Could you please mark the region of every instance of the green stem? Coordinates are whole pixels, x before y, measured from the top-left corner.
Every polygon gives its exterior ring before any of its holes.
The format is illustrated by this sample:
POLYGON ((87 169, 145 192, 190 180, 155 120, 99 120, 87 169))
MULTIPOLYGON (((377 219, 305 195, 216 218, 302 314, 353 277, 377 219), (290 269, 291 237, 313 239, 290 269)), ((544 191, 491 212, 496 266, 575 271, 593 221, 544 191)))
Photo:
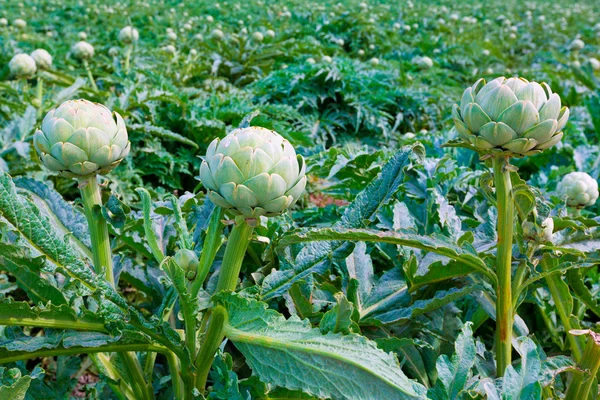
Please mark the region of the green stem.
POLYGON ((224 324, 227 317, 227 313, 223 306, 217 306, 212 310, 210 322, 204 341, 196 362, 197 369, 196 386, 202 393, 204 391, 209 372, 210 371, 215 354, 224 338, 224 324))
POLYGON ((39 73, 38 76, 36 90, 36 100, 38 108, 37 113, 37 117, 39 118, 42 116, 43 112, 43 84, 44 82, 42 77, 39 73))
POLYGON ((253 228, 246 221, 244 217, 238 217, 229 236, 224 255, 222 266, 220 271, 215 294, 221 291, 234 291, 238 281, 242 263, 253 232, 253 228))
POLYGON ((98 91, 98 88, 95 81, 88 63, 87 60, 83 60, 83 64, 85 68, 89 79, 92 86, 95 91, 98 91))
POLYGON ((583 400, 588 399, 594 382, 594 378, 598 373, 600 369, 600 335, 590 331, 586 346, 579 364, 581 371, 576 371, 573 375, 573 379, 567 390, 565 400, 583 400))
POLYGON ((183 384, 180 373, 179 363, 177 358, 174 353, 168 351, 167 356, 167 361, 169 366, 169 370, 171 374, 171 378, 173 387, 174 399, 182 399, 185 397, 183 384))
POLYGON ((96 273, 101 274, 103 269, 107 280, 112 287, 115 286, 113 274, 112 254, 111 250, 107 224, 105 220, 99 212, 95 212, 94 207, 102 205, 101 194, 100 188, 98 184, 98 179, 95 175, 84 181, 80 182, 85 214, 89 227, 92 246, 93 260, 96 273))
POLYGON ((498 282, 496 288, 497 299, 496 304, 496 343, 497 377, 503 376, 505 369, 511 364, 513 313, 511 282, 512 249, 514 214, 514 196, 509 171, 505 167, 509 159, 502 157, 493 157, 493 164, 498 214, 497 229, 498 236, 497 249, 496 272, 498 282))
POLYGON ((218 251, 222 243, 222 232, 224 228, 224 225, 221 221, 223 213, 221 209, 217 209, 213 213, 202 249, 202 251, 198 266, 197 272, 192 285, 191 291, 191 298, 196 299, 209 272, 218 251))
MULTIPOLYGON (((557 273, 549 275, 544 278, 546 282, 549 291, 553 299, 556 310, 562 323, 574 357, 575 361, 579 362, 582 358, 583 347, 578 338, 569 332, 574 328, 571 323, 570 316, 572 310, 568 310, 566 306, 566 302, 561 295, 559 284, 565 285, 565 290, 568 294, 568 288, 564 282, 557 282, 556 280, 561 278, 560 272, 557 271, 557 273)), ((551 268, 546 259, 542 259, 540 265, 543 271, 547 271, 551 268)), ((568 304, 572 306, 572 302, 568 304)))
POLYGON ((111 389, 119 399, 129 399, 134 398, 135 395, 131 387, 127 385, 125 381, 112 364, 110 359, 106 353, 97 353, 95 354, 89 354, 90 358, 100 373, 101 373, 109 378, 108 384, 111 389))
MULTIPOLYGON (((223 291, 234 291, 237 285, 238 280, 243 260, 253 232, 253 227, 248 224, 243 216, 238 216, 228 239, 219 276, 215 293, 223 291)), ((211 320, 208 325, 208 329, 204 337, 203 343, 195 363, 197 373, 196 382, 196 387, 201 393, 204 392, 207 377, 210 370, 215 353, 224 337, 223 330, 223 323, 220 319, 225 317, 224 308, 222 315, 214 315, 214 312, 220 307, 216 307, 211 313, 210 309, 204 316, 203 322, 210 316, 211 320)))
POLYGON ((125 367, 125 371, 128 375, 130 382, 128 382, 135 394, 135 399, 154 399, 153 392, 149 391, 144 379, 142 370, 134 352, 121 352, 117 354, 120 357, 121 361, 125 367))
POLYGON ((7 355, 0 358, 0 364, 32 359, 37 358, 71 355, 115 352, 128 351, 151 351, 165 354, 167 350, 165 347, 157 345, 145 344, 117 344, 119 343, 98 347, 76 347, 53 349, 41 349, 37 351, 24 353, 15 355, 7 355))
POLYGON ((127 48, 125 60, 125 67, 124 67, 126 75, 127 74, 129 74, 130 66, 130 60, 132 53, 133 49, 133 45, 131 44, 127 46, 127 48))

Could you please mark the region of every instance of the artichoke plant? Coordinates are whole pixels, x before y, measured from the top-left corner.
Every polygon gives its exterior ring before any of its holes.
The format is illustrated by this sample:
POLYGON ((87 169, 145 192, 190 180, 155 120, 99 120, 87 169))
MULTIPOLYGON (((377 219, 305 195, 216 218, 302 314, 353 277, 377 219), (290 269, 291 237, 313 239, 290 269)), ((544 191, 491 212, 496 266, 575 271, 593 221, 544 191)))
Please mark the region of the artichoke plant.
POLYGON ((555 145, 563 136, 562 130, 566 124, 569 114, 569 109, 561 106, 560 97, 551 91, 550 87, 545 83, 530 82, 523 78, 508 78, 501 77, 486 83, 484 79, 480 79, 464 91, 460 104, 455 104, 452 111, 452 117, 460 137, 479 151, 520 157, 538 153, 555 145))
POLYGON ((125 26, 127 27, 122 28, 119 33, 119 40, 124 44, 130 44, 139 40, 139 34, 138 30, 130 26, 125 26))
POLYGON ((589 174, 582 172, 571 172, 563 177, 562 181, 557 185, 557 191, 561 197, 565 197, 568 205, 572 207, 581 208, 593 205, 595 203, 599 196, 598 182, 592 178, 589 174))
POLYGON ((200 170, 200 179, 208 191, 209 198, 218 206, 231 209, 233 213, 248 218, 254 218, 279 214, 296 202, 306 187, 305 164, 302 155, 297 155, 292 145, 276 132, 260 127, 249 127, 234 130, 223 139, 216 139, 210 144, 200 170))
POLYGON ((57 108, 49 111, 42 123, 41 129, 36 131, 34 138, 34 145, 44 164, 50 170, 59 172, 64 176, 84 179, 97 174, 105 174, 118 165, 130 150, 130 145, 125 124, 121 116, 115 112, 115 119, 108 108, 102 105, 81 99, 68 101, 62 104, 57 108))
POLYGON ((85 41, 81 41, 74 44, 71 49, 72 54, 75 59, 82 61, 90 59, 94 56, 95 50, 93 46, 89 43, 85 41))

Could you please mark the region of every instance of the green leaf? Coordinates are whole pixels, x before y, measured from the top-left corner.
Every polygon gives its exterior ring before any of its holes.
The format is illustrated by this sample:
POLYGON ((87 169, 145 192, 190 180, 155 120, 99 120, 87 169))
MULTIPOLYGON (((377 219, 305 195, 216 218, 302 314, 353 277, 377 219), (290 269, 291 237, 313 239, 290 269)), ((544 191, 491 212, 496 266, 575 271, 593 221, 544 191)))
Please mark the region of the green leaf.
POLYGON ((355 320, 358 319, 358 314, 354 307, 342 293, 336 293, 335 297, 337 304, 324 314, 319 325, 321 333, 325 334, 330 332, 337 333, 347 334, 351 332, 356 333, 360 333, 360 329, 355 320))
POLYGON ((370 229, 354 229, 336 227, 332 228, 315 228, 302 230, 285 235, 279 242, 279 246, 284 247, 299 243, 319 241, 358 241, 386 243, 411 247, 436 253, 449 258, 459 261, 476 270, 483 273, 487 276, 494 276, 492 271, 486 266, 482 259, 478 257, 476 253, 467 246, 461 247, 452 242, 449 238, 438 235, 425 236, 407 232, 381 231, 370 229))
POLYGON ((15 185, 22 189, 29 191, 36 205, 43 210, 45 210, 48 217, 55 220, 53 225, 63 232, 72 234, 71 240, 78 242, 77 245, 91 258, 91 243, 87 221, 84 214, 79 210, 64 200, 60 194, 44 183, 25 177, 20 177, 14 180, 15 185))
POLYGON ((343 335, 330 333, 324 336, 307 321, 293 317, 287 320, 274 310, 267 309, 266 303, 247 299, 235 294, 224 293, 217 296, 216 300, 224 305, 230 315, 225 327, 225 334, 243 354, 248 364, 259 378, 268 383, 294 390, 299 389, 318 397, 329 397, 333 399, 357 399, 364 400, 397 399, 425 399, 425 388, 404 375, 394 355, 381 351, 375 344, 364 337, 353 334, 343 335), (282 374, 281 370, 294 372, 290 374, 282 374))
POLYGON ((151 211, 151 201, 149 192, 143 188, 137 188, 136 190, 140 196, 142 201, 143 210, 144 226, 145 237, 146 241, 151 249, 154 256, 158 263, 162 262, 165 256, 161 248, 157 237, 154 231, 150 215, 151 211))
POLYGON ((40 272, 43 268, 45 263, 43 257, 33 259, 24 255, 23 249, 2 243, 0 243, 0 262, 6 270, 12 274, 16 279, 19 287, 24 290, 32 301, 46 303, 50 302, 55 305, 68 304, 62 292, 41 276, 40 272))
POLYGON ((22 375, 21 371, 17 368, 8 369, 4 367, 0 367, 0 377, 2 384, 0 387, 0 399, 20 400, 24 399, 32 381, 38 379, 42 379, 44 372, 41 368, 37 367, 34 369, 30 375, 22 375))
POLYGON ((502 380, 502 386, 503 398, 509 399, 530 400, 541 399, 541 394, 542 386, 540 382, 540 377, 542 370, 542 362, 536 345, 530 338, 519 338, 520 342, 515 347, 521 356, 521 362, 519 367, 515 368, 511 365, 507 367, 505 374, 502 380))
POLYGON ((476 347, 473 337, 471 323, 466 323, 455 342, 455 352, 450 359, 445 355, 441 355, 437 361, 437 367, 438 379, 435 386, 431 389, 429 394, 436 399, 457 399, 465 389, 465 386, 475 363, 476 355, 476 347))
POLYGON ((147 121, 145 124, 128 124, 128 129, 132 132, 136 131, 155 136, 160 138, 167 139, 175 142, 179 142, 190 146, 198 150, 198 144, 191 140, 181 135, 159 126, 153 125, 147 121))
MULTIPOLYGON (((404 179, 404 169, 410 164, 412 154, 422 157, 423 147, 419 144, 412 146, 406 146, 394 154, 383 168, 379 176, 372 181, 355 199, 346 209, 340 221, 335 224, 336 227, 349 229, 354 228, 363 228, 372 224, 380 208, 389 202, 402 184, 404 179)), ((325 242, 312 243, 304 247, 292 261, 281 257, 281 269, 273 272, 265 278, 262 284, 261 293, 262 298, 266 300, 275 298, 284 294, 296 281, 304 279, 315 273, 326 273, 331 267, 332 263, 342 260, 350 254, 353 248, 353 244, 346 241, 331 241, 325 242)))

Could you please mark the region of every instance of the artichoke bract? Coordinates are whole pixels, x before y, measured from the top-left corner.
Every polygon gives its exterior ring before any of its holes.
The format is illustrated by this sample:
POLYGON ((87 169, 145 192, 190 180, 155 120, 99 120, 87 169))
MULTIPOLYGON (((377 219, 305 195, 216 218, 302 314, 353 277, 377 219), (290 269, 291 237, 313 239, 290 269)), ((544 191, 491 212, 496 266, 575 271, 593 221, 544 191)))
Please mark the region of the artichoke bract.
POLYGON ((215 139, 209 146, 200 170, 200 179, 207 189, 210 200, 218 206, 229 209, 235 214, 250 218, 278 215, 297 201, 306 187, 305 164, 302 155, 297 155, 292 145, 276 132, 260 127, 249 127, 234 130, 223 139, 215 139))
POLYGON ((562 131, 569 117, 569 109, 561 106, 560 97, 551 91, 550 87, 545 83, 530 82, 523 78, 508 78, 500 77, 486 84, 484 79, 479 79, 475 84, 464 91, 460 104, 455 104, 452 111, 452 117, 460 137, 479 151, 520 157, 538 153, 553 146, 560 141, 563 136, 562 131))
POLYGON ((593 205, 595 203, 599 196, 598 182, 592 178, 589 174, 582 172, 571 172, 563 177, 562 181, 557 186, 557 191, 562 197, 566 197, 567 204, 572 207, 581 208, 593 205))
POLYGON ((34 145, 44 164, 50 170, 60 172, 63 176, 83 179, 98 174, 106 174, 121 162, 131 149, 125 124, 121 116, 115 112, 113 117, 110 110, 103 105, 80 99, 64 102, 57 108, 49 111, 42 122, 41 129, 36 131, 34 138, 34 145))

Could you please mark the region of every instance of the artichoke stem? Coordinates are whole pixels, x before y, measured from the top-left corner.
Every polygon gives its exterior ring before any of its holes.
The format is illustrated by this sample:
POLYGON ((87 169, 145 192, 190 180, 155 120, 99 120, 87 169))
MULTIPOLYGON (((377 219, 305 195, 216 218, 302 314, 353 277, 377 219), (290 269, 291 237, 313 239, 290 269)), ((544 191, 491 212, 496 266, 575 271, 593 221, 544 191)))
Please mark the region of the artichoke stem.
POLYGON ((496 303, 496 343, 497 377, 503 376, 506 368, 511 364, 513 313, 511 282, 512 249, 514 216, 514 196, 511 183, 510 172, 506 167, 509 158, 503 157, 493 157, 493 164, 498 214, 497 231, 498 235, 497 244, 496 271, 498 282, 496 289, 497 298, 496 303))
POLYGON ((81 192, 85 214, 89 227, 93 258, 94 268, 97 274, 101 274, 104 269, 106 279, 111 286, 115 286, 113 274, 112 254, 110 246, 107 223, 99 211, 95 212, 93 207, 102 205, 101 194, 97 176, 92 176, 83 181, 80 181, 81 192))
POLYGON ((196 386, 203 393, 207 379, 215 354, 224 338, 224 326, 227 316, 226 310, 221 306, 217 306, 212 310, 210 322, 206 336, 196 362, 197 367, 196 386))
POLYGON ((219 278, 215 292, 226 291, 233 291, 236 287, 243 260, 253 232, 253 227, 248 224, 243 216, 236 217, 236 222, 229 236, 224 255, 222 266, 219 274, 219 278))
MULTIPOLYGON (((572 334, 570 332, 573 328, 570 318, 570 311, 566 309, 565 304, 561 297, 561 292, 552 276, 547 276, 544 278, 555 304, 556 311, 562 323, 573 354, 573 358, 578 362, 582 359, 582 343, 572 334)), ((548 271, 550 268, 546 259, 542 259, 540 265, 543 271, 548 271)))
POLYGON ((124 68, 125 70, 125 74, 129 74, 130 66, 130 60, 132 53, 133 49, 133 45, 131 44, 127 46, 124 68))
POLYGON ((600 369, 600 335, 590 331, 586 346, 581 360, 579 363, 579 367, 581 371, 574 372, 573 379, 568 387, 565 399, 568 400, 575 400, 588 399, 594 383, 594 378, 598 373, 600 369))
POLYGON ((83 63, 87 73, 89 79, 92 86, 95 91, 98 91, 98 88, 96 84, 87 60, 83 60, 83 63))
MULTIPOLYGON (((215 293, 223 291, 234 291, 237 285, 239 275, 244 257, 251 238, 252 234, 254 228, 248 224, 244 216, 238 216, 228 239, 215 293)), ((197 373, 196 380, 196 387, 201 393, 204 392, 207 377, 214 359, 214 355, 224 338, 223 327, 225 316, 225 310, 221 307, 217 307, 203 317, 206 318, 210 315, 210 321, 195 364, 197 373), (221 315, 217 315, 218 309, 222 309, 221 315)))
POLYGON ((36 89, 36 102, 38 107, 37 114, 38 119, 42 116, 43 112, 43 80, 42 76, 38 74, 37 84, 36 89))

